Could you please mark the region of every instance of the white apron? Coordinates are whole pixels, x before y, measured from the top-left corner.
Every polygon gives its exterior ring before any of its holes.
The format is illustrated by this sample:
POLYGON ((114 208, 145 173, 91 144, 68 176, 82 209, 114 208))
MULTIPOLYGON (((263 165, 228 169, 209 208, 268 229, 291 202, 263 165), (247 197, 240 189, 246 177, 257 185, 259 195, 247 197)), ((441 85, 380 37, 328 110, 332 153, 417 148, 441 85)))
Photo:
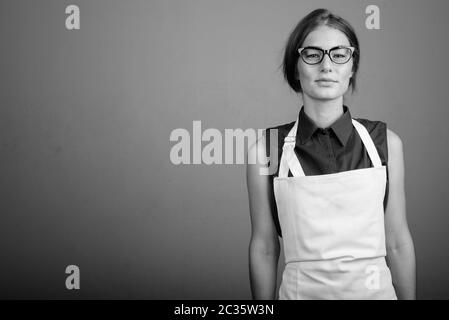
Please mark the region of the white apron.
POLYGON ((352 123, 360 136, 374 167, 321 175, 306 176, 294 151, 298 123, 298 119, 284 141, 278 176, 274 178, 274 191, 282 234, 285 258, 285 266, 279 291, 279 299, 397 299, 390 272, 385 260, 386 255, 383 202, 386 188, 386 168, 382 164, 373 141, 365 127, 352 118, 352 123), (289 168, 294 177, 288 177, 289 168))

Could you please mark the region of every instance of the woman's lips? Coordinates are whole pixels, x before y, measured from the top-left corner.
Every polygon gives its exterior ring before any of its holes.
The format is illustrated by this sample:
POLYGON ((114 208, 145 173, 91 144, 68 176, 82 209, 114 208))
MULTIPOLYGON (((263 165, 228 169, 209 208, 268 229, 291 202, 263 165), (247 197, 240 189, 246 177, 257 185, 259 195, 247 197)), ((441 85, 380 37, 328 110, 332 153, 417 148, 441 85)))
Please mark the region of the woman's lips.
POLYGON ((320 86, 333 86, 331 85, 336 84, 336 81, 324 80, 317 80, 316 83, 320 86))

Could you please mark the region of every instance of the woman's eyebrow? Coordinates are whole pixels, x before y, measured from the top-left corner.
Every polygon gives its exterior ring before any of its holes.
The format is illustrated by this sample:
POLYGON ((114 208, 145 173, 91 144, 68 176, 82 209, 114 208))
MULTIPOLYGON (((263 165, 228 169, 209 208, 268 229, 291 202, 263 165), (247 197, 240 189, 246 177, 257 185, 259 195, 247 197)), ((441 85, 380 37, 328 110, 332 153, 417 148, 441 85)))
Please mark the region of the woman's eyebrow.
POLYGON ((331 47, 328 49, 324 49, 323 47, 317 46, 307 45, 309 46, 302 46, 305 48, 315 48, 325 50, 329 50, 335 48, 344 47, 348 47, 351 45, 338 45, 331 47))
POLYGON ((308 45, 310 46, 302 46, 305 48, 310 48, 323 49, 321 47, 317 46, 312 46, 308 45))

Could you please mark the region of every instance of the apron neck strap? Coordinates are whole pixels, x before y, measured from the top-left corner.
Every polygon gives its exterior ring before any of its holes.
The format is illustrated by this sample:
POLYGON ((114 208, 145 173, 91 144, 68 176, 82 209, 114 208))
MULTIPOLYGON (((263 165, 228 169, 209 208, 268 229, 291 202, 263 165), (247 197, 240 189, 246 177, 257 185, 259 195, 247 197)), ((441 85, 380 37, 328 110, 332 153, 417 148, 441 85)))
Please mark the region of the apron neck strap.
POLYGON ((352 119, 352 122, 360 137, 363 143, 372 162, 374 167, 381 167, 382 165, 379 155, 372 139, 366 128, 356 120, 352 119))
POLYGON ((294 151, 294 149, 296 142, 296 137, 299 119, 299 113, 294 125, 287 135, 284 140, 283 150, 280 163, 278 177, 288 177, 289 168, 294 177, 301 176, 305 176, 304 172, 294 151))

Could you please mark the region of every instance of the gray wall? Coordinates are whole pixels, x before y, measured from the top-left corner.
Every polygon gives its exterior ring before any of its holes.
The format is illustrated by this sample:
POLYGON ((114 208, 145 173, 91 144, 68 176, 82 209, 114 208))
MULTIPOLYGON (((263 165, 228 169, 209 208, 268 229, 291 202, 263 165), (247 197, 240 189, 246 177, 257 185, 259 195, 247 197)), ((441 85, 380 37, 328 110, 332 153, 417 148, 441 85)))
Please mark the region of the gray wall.
POLYGON ((0 5, 1 72, 0 105, 0 298, 61 298, 250 299, 247 252, 250 224, 244 165, 173 165, 170 161, 170 133, 177 128, 186 128, 191 134, 193 120, 202 120, 202 128, 263 128, 293 121, 301 102, 284 83, 277 67, 281 62, 283 44, 291 30, 301 17, 317 7, 327 7, 349 20, 358 32, 362 53, 358 92, 347 99, 353 116, 385 121, 402 138, 405 150, 407 213, 416 248, 418 273, 418 298, 449 298, 448 175, 448 110, 447 95, 449 83, 447 1, 367 1, 169 0, 23 1, 1 0, 0 5), (79 265, 81 272, 81 290, 71 292, 65 288, 65 267, 70 264, 79 265), (81 30, 65 30, 65 6, 77 3, 81 12, 81 30), (381 30, 366 30, 365 25, 365 6, 376 3, 381 11, 381 30))

